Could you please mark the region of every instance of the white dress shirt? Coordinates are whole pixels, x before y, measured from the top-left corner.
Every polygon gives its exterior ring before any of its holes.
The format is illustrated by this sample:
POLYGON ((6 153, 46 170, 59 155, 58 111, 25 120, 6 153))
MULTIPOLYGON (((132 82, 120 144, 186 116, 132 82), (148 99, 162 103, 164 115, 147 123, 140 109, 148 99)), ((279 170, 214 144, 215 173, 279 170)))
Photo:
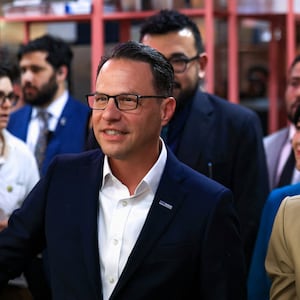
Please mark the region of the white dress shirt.
MULTIPOLYGON (((59 121, 61 122, 64 120, 59 120, 63 110, 65 106, 69 96, 69 92, 65 91, 62 96, 61 96, 51 103, 46 109, 50 116, 49 119, 49 131, 50 131, 54 132, 59 121)), ((27 137, 26 142, 32 152, 33 153, 34 153, 40 129, 40 125, 39 123, 40 121, 37 115, 38 113, 38 108, 34 107, 33 106, 31 118, 28 128, 27 137)))
POLYGON ((99 199, 100 203, 99 208, 98 237, 101 274, 103 293, 103 300, 108 300, 123 270, 129 256, 135 244, 143 226, 156 192, 162 174, 164 169, 167 157, 167 152, 163 142, 161 139, 162 149, 159 158, 150 170, 138 185, 133 195, 130 194, 126 186, 121 183, 112 173, 106 156, 104 160, 102 187, 99 194, 99 199))

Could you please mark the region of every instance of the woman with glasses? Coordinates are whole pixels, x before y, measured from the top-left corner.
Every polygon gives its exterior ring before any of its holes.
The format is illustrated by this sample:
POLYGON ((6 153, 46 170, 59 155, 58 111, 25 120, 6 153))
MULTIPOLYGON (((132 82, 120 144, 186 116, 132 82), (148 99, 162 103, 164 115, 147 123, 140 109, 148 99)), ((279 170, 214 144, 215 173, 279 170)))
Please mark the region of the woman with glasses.
MULTIPOLYGON (((37 165, 34 157, 24 142, 14 136, 6 130, 7 123, 12 109, 16 104, 18 100, 17 96, 14 94, 10 70, 5 66, 0 66, 0 231, 7 227, 8 219, 12 212, 19 207, 27 195, 38 180, 39 176, 37 165)), ((3 300, 7 299, 11 300, 16 299, 23 300, 32 299, 26 287, 25 282, 21 277, 10 282, 4 290, 0 294, 0 299, 3 300)))

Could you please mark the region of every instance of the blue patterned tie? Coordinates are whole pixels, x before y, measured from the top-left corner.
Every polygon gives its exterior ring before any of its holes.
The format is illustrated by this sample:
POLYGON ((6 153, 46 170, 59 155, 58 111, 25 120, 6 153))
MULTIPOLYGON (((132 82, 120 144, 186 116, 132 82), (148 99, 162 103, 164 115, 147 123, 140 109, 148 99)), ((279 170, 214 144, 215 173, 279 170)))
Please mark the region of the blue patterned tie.
POLYGON ((47 146, 49 129, 48 128, 48 123, 50 116, 50 115, 47 111, 43 110, 39 110, 37 115, 39 122, 39 127, 40 131, 38 137, 35 149, 35 155, 38 165, 41 174, 41 172, 42 166, 47 146))

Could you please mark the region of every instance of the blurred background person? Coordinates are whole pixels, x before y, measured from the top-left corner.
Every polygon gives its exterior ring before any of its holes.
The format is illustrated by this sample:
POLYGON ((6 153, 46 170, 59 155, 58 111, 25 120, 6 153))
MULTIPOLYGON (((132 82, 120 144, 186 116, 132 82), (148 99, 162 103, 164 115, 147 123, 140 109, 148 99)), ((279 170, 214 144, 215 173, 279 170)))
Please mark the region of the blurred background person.
POLYGON ((295 167, 295 160, 292 145, 292 139, 295 133, 295 127, 293 123, 295 112, 300 104, 300 55, 295 58, 290 67, 287 75, 287 79, 285 95, 285 108, 287 116, 288 125, 284 128, 276 132, 271 134, 264 138, 264 143, 268 168, 270 189, 299 182, 300 180, 300 172, 295 167))
MULTIPOLYGON (((271 282, 265 268, 265 261, 269 242, 275 217, 283 199, 288 196, 300 194, 300 182, 295 184, 289 185, 273 189, 266 202, 263 210, 256 242, 253 254, 247 283, 248 287, 248 300, 255 300, 259 299, 264 300, 268 300, 270 291, 271 282)), ((293 127, 295 125, 296 131, 293 137, 293 153, 295 156, 296 147, 299 147, 300 141, 300 105, 294 114, 293 127)), ((300 168, 300 158, 298 154, 297 162, 296 166, 299 171, 300 168)))
MULTIPOLYGON (((19 63, 21 84, 23 99, 26 104, 21 108, 12 114, 7 128, 13 134, 25 141, 35 156, 37 161, 41 176, 44 175, 51 161, 57 154, 68 153, 77 153, 83 151, 85 146, 87 130, 89 125, 90 110, 87 105, 82 103, 71 95, 69 90, 70 84, 71 63, 73 58, 73 52, 66 42, 50 35, 43 35, 21 46, 17 55, 19 63)), ((36 300, 40 299, 43 300, 51 299, 49 285, 45 276, 45 269, 48 265, 44 265, 39 255, 28 267, 25 273, 30 289, 36 300)))
MULTIPOLYGON (((276 212, 274 221, 267 252, 265 264, 267 273, 271 280, 270 296, 270 300, 282 299, 286 300, 291 299, 300 299, 300 261, 299 257, 300 245, 300 217, 300 183, 282 188, 282 190, 285 189, 285 197, 281 194, 281 201, 274 201, 274 207, 278 209, 276 212)), ((300 108, 297 109, 295 116, 296 131, 292 143, 295 156, 297 169, 300 170, 300 108)))
POLYGON ((263 135, 260 121, 256 113, 244 107, 237 105, 201 90, 205 75, 205 71, 208 59, 197 24, 185 15, 173 10, 163 10, 148 18, 141 27, 140 36, 141 42, 156 49, 164 55, 173 66, 175 74, 174 93, 177 103, 175 114, 168 125, 163 128, 162 135, 167 143, 179 159, 194 169, 219 182, 231 189, 234 195, 235 204, 241 224, 241 232, 247 266, 249 266, 259 224, 260 217, 263 206, 269 192, 265 155, 263 145, 263 135))
MULTIPOLYGON (((15 209, 19 208, 27 195, 39 179, 39 174, 35 158, 25 143, 11 134, 6 129, 9 117, 13 107, 18 103, 18 96, 14 93, 13 86, 13 79, 12 70, 6 65, 0 64, 0 231, 7 227, 8 218, 15 209)), ((10 282, 0 294, 0 300, 24 300, 31 299, 31 295, 26 286, 26 282, 22 276, 10 282)))
POLYGON ((62 153, 70 153, 81 152, 84 148, 89 121, 90 113, 88 106, 73 98, 68 90, 70 78, 71 65, 73 54, 68 44, 62 40, 49 35, 44 35, 21 46, 18 52, 18 56, 21 80, 22 92, 26 105, 12 114, 8 126, 8 130, 26 142, 29 146, 33 153, 37 152, 36 146, 41 144, 41 140, 47 139, 42 159, 38 158, 41 175, 45 173, 50 162, 55 155, 62 153))

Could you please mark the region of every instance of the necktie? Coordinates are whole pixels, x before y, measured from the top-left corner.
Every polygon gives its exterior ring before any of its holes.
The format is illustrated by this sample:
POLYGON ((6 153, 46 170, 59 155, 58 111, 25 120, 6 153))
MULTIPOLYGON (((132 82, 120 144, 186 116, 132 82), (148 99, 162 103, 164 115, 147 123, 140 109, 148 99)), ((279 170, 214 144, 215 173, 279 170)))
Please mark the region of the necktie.
POLYGON ((292 148, 289 156, 281 174, 278 184, 278 187, 291 184, 292 177, 295 166, 295 158, 293 150, 293 148, 292 148))
POLYGON ((48 135, 49 131, 48 127, 48 123, 50 115, 47 111, 43 110, 39 110, 37 115, 39 120, 40 129, 35 149, 35 155, 38 165, 41 174, 41 171, 42 165, 44 158, 48 140, 48 135))

